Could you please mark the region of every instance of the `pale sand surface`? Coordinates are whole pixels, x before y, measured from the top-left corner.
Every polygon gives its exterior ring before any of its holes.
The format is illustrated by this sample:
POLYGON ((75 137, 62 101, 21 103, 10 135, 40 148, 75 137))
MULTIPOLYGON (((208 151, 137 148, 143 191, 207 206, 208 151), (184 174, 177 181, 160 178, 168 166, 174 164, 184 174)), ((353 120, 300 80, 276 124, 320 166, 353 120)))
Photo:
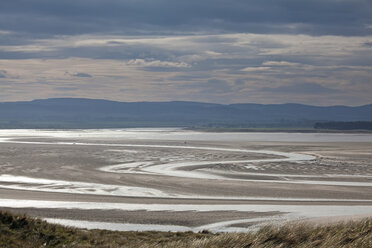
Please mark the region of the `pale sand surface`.
POLYGON ((250 212, 222 211, 211 211, 207 212, 185 211, 176 212, 168 211, 131 211, 109 210, 99 210, 59 209, 46 209, 25 208, 21 209, 13 209, 12 211, 20 214, 27 213, 28 215, 37 217, 42 216, 46 218, 68 219, 75 220, 87 220, 104 222, 121 223, 157 224, 162 225, 179 225, 189 227, 194 227, 223 221, 244 219, 275 216, 281 214, 278 212, 268 212, 264 213, 250 212))
MULTIPOLYGON (((60 182, 69 182, 84 183, 77 193, 76 185, 54 184, 55 185, 10 181, 0 181, 0 199, 38 200, 104 203, 155 204, 204 204, 208 205, 235 204, 271 205, 310 206, 340 207, 363 206, 372 208, 372 142, 277 142, 248 141, 210 141, 154 140, 96 138, 23 138, 19 137, 20 141, 44 143, 27 144, 8 142, 0 143, 0 175, 22 176, 26 178, 56 180, 60 182), (175 176, 146 172, 154 166, 170 163, 192 163, 196 161, 213 161, 213 164, 180 167, 175 176), (156 193, 145 197, 135 195, 137 191, 118 191, 117 195, 112 195, 112 189, 104 189, 99 192, 88 187, 92 186, 107 185, 133 187, 140 191, 150 189, 156 193), (313 155, 314 159, 310 161, 269 161, 285 157, 278 155, 260 153, 260 150, 313 155), (115 173, 100 170, 104 167, 125 164, 125 170, 120 170, 115 173), (167 148, 166 146, 187 146, 204 148, 200 149, 167 148), (210 177, 204 178, 182 177, 182 173, 188 173, 192 176, 210 177), (233 149, 242 150, 257 150, 257 153, 233 151, 233 149), (232 162, 262 159, 258 162, 232 162), (164 146, 166 147, 146 147, 146 145, 164 146), (70 192, 56 192, 68 188, 70 192), (92 145, 84 145, 78 143, 89 143, 92 145), (155 194, 160 191, 164 196, 155 194), (67 144, 55 144, 63 141, 67 144)), ((39 217, 123 223, 178 225, 192 227, 231 220, 254 219, 284 215, 287 211, 267 212, 215 211, 200 212, 196 211, 188 212, 148 211, 92 210, 39 208, 24 208, 14 206, 13 210, 39 217)), ((264 218, 260 221, 245 224, 239 223, 227 225, 233 227, 248 227, 268 220, 264 218)), ((312 221, 318 222, 312 215, 312 221)), ((333 221, 337 217, 328 217, 333 221)), ((323 216, 321 220, 328 220, 323 216)))

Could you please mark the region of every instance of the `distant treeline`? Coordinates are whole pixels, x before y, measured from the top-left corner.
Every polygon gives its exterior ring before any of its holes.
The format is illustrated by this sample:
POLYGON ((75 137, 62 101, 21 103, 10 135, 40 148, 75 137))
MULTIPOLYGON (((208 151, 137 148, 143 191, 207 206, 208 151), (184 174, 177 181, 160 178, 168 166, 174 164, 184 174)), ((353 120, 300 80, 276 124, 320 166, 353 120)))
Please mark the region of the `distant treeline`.
POLYGON ((358 121, 354 122, 324 122, 316 123, 314 126, 315 129, 324 129, 343 130, 372 130, 372 122, 358 121))

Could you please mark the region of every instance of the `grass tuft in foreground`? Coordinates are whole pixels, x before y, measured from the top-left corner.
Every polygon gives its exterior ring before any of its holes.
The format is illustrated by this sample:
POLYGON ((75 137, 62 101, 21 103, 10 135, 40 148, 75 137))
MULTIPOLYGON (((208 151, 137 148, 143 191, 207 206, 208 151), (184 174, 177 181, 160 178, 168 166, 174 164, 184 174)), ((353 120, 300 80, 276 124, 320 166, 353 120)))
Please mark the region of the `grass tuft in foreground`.
POLYGON ((367 248, 372 247, 372 219, 367 219, 362 221, 345 223, 335 225, 315 227, 310 225, 298 224, 286 225, 281 227, 269 226, 264 227, 255 233, 242 233, 212 234, 207 232, 199 233, 186 232, 182 233, 160 232, 119 232, 99 230, 86 230, 60 226, 60 225, 49 224, 41 220, 0 211, 0 247, 31 247, 107 247, 114 248, 118 247, 163 248, 208 248, 227 247, 231 248, 268 247, 316 247, 333 248, 344 247, 367 248))

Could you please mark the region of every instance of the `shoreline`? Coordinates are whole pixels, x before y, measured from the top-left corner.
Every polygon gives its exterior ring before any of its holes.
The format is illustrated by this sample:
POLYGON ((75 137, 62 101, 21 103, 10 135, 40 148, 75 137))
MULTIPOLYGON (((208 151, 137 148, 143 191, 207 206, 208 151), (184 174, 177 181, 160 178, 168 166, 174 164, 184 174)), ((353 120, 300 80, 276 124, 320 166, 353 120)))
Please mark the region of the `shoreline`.
POLYGON ((218 127, 189 127, 167 126, 147 126, 145 127, 75 127, 58 127, 54 128, 48 127, 19 127, 9 128, 11 127, 4 128, 0 127, 0 131, 9 130, 15 131, 18 130, 29 130, 52 131, 69 131, 92 130, 146 130, 164 130, 175 131, 179 130, 200 132, 211 133, 308 133, 341 134, 372 134, 372 130, 347 130, 325 129, 301 128, 240 128, 218 127))
POLYGON ((318 129, 309 129, 283 128, 222 128, 216 127, 218 128, 184 128, 184 130, 192 131, 207 132, 225 133, 226 132, 237 133, 241 132, 242 133, 318 133, 341 134, 372 134, 372 130, 340 130, 318 129))

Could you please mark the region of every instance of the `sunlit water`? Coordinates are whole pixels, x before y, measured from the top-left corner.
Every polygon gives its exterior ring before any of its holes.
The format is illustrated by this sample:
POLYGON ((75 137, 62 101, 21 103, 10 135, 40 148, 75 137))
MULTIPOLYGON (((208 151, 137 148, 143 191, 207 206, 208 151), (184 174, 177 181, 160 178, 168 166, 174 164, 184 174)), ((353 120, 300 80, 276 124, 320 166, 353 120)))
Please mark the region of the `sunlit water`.
POLYGON ((320 133, 263 133, 257 132, 247 133, 229 132, 219 133, 201 132, 185 130, 174 128, 163 128, 155 129, 103 129, 65 130, 36 130, 32 129, 10 130, 0 130, 0 137, 4 137, 8 136, 13 137, 44 137, 67 138, 81 138, 130 139, 176 140, 185 141, 257 141, 288 142, 372 142, 372 134, 364 134, 320 133))
POLYGON ((283 216, 227 221, 214 223, 193 228, 183 226, 165 225, 119 223, 95 222, 74 220, 58 219, 46 219, 52 222, 71 226, 95 229, 104 229, 126 231, 147 231, 151 230, 164 231, 199 231, 206 229, 216 232, 221 231, 233 232, 234 231, 251 231, 255 226, 248 228, 232 228, 231 225, 241 223, 246 223, 262 221, 270 222, 296 220, 307 218, 324 217, 371 214, 372 210, 372 206, 338 206, 316 205, 275 205, 241 204, 237 205, 221 204, 205 204, 201 205, 191 204, 135 204, 115 203, 93 202, 78 202, 27 200, 1 199, 0 207, 23 208, 62 209, 101 210, 141 211, 195 211, 199 212, 220 211, 254 212, 258 213, 275 212, 282 212, 283 216))
MULTIPOLYGON (((371 187, 372 183, 362 182, 302 180, 292 179, 293 176, 301 179, 301 175, 288 175, 286 181, 274 180, 252 180, 227 178, 222 175, 214 174, 207 170, 184 171, 179 169, 192 166, 220 164, 266 162, 302 162, 314 160, 314 156, 306 154, 261 150, 231 149, 232 148, 183 146, 130 144, 116 143, 129 140, 178 141, 194 141, 249 142, 254 141, 269 142, 372 142, 372 134, 338 134, 316 133, 208 133, 182 130, 178 129, 105 129, 101 130, 0 130, 0 142, 29 144, 62 145, 90 145, 110 147, 137 148, 196 149, 203 150, 240 152, 247 153, 259 153, 269 155, 274 155, 278 158, 249 160, 213 161, 179 161, 157 164, 147 161, 140 161, 108 166, 103 166, 97 169, 109 173, 133 173, 156 174, 167 176, 199 179, 220 180, 238 180, 255 182, 305 184, 345 186, 364 186, 371 187), (78 139, 78 142, 46 140, 42 142, 37 142, 30 140, 16 141, 20 138, 44 138, 67 139, 78 139), (95 144, 94 140, 101 140, 95 144)), ((258 218, 220 222, 193 228, 182 226, 123 223, 114 223, 53 219, 47 221, 79 227, 128 231, 132 230, 185 231, 199 231, 205 229, 213 231, 248 231, 255 227, 247 228, 230 227, 235 224, 255 222, 270 222, 327 216, 337 216, 361 214, 372 214, 372 206, 338 206, 272 205, 206 205, 134 204, 90 202, 39 201, 6 199, 1 199, 0 207, 57 209, 108 210, 136 211, 140 210, 151 211, 227 211, 260 212, 276 211, 286 213, 278 217, 258 218)), ((335 202, 339 201, 370 202, 370 200, 364 200, 301 198, 263 197, 207 196, 168 193, 157 189, 93 183, 46 179, 2 174, 0 178, 0 187, 10 189, 80 194, 111 195, 115 196, 205 199, 261 200, 280 201, 326 201, 335 202)), ((249 173, 253 175, 261 173, 249 173)))

